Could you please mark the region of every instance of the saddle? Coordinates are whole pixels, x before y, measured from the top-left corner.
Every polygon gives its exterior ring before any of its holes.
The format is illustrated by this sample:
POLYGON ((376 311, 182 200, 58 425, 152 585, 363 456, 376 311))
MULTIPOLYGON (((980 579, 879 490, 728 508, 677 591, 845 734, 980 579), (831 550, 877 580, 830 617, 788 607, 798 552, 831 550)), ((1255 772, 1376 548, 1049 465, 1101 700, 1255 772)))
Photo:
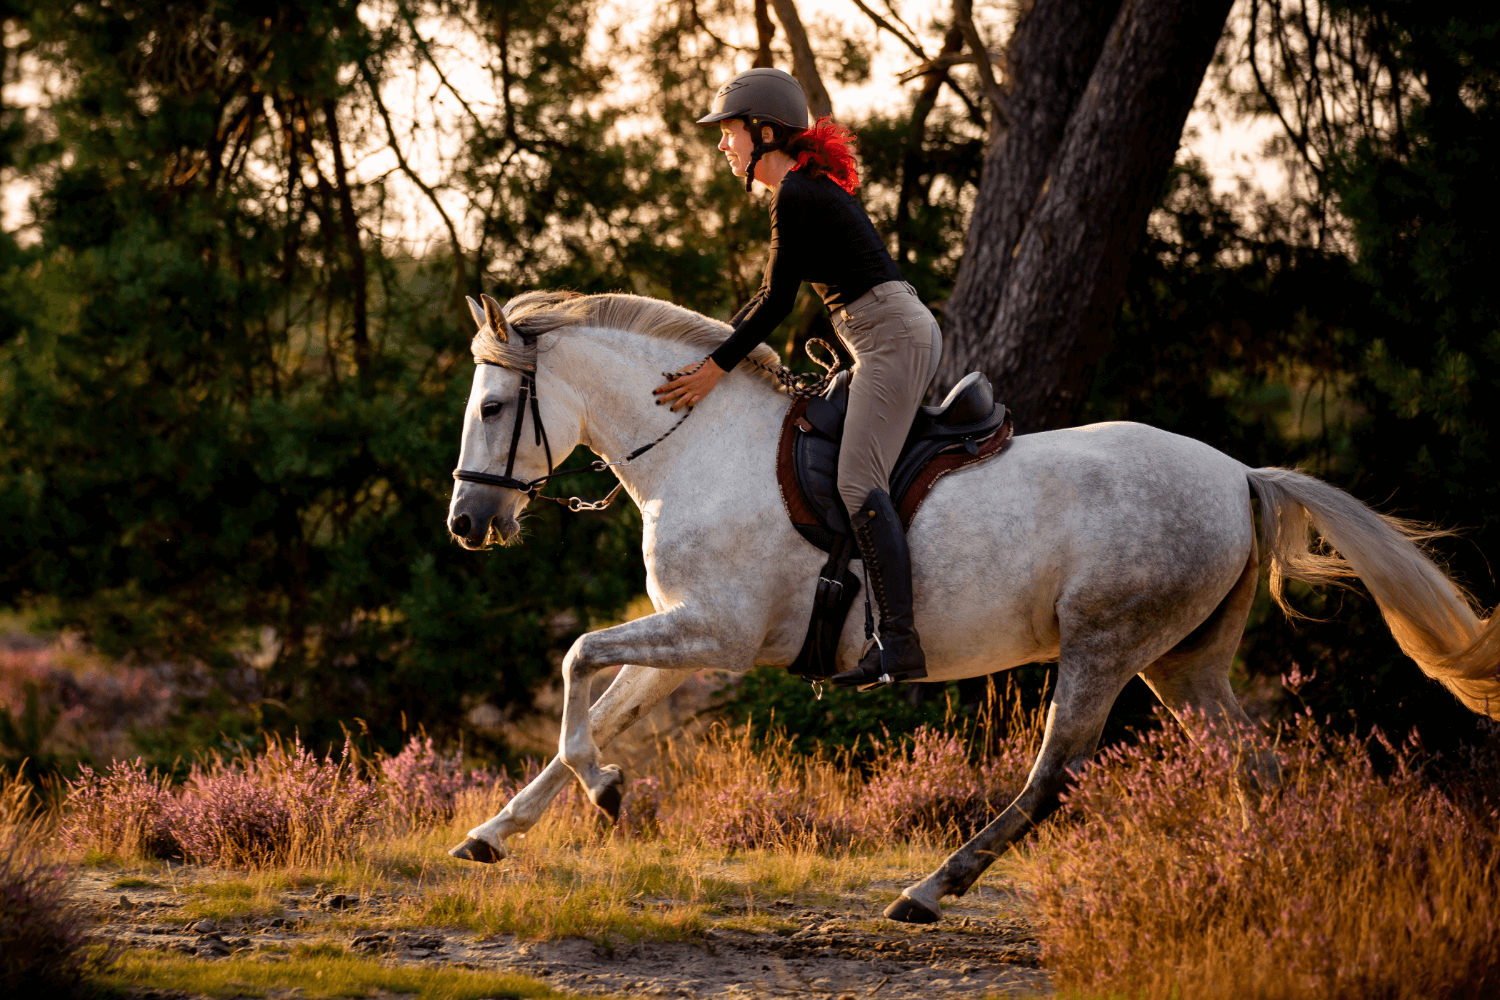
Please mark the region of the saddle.
MULTIPOLYGON (((818 580, 812 620, 801 652, 788 671, 812 680, 827 678, 836 672, 835 657, 838 640, 860 584, 847 566, 855 554, 848 517, 837 488, 837 464, 848 400, 850 372, 838 374, 823 395, 796 399, 783 422, 777 456, 777 477, 783 503, 793 527, 809 542, 830 554, 818 580)), ((948 473, 999 453, 1013 436, 1013 423, 1005 406, 994 401, 992 386, 981 372, 973 372, 960 381, 939 405, 919 408, 890 478, 890 497, 906 529, 937 480, 948 473)))

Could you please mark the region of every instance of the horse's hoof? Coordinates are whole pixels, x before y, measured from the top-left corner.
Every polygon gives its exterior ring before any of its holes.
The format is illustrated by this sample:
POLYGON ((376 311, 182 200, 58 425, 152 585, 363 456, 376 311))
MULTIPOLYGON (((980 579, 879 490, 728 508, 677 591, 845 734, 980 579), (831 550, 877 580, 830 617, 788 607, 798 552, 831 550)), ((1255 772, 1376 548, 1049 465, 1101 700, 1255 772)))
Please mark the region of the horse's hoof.
POLYGON ((622 802, 624 781, 623 771, 616 765, 608 765, 600 769, 606 778, 603 786, 596 792, 591 793, 591 798, 595 805, 608 816, 611 822, 618 822, 622 802))
POLYGON ((902 895, 885 909, 884 914, 887 918, 901 922, 919 924, 929 924, 938 922, 941 918, 941 914, 935 912, 907 896, 902 895))
POLYGON ((449 850, 449 854, 458 859, 488 864, 497 863, 505 858, 504 850, 498 851, 490 844, 480 839, 469 837, 462 843, 449 850))

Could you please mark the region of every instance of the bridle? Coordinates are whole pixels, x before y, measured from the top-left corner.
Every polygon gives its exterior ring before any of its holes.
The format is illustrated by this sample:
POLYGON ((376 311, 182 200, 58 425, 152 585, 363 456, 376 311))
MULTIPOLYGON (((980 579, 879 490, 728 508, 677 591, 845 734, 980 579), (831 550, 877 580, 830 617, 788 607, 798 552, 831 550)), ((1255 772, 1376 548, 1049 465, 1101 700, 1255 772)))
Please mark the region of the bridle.
MULTIPOLYGON (((548 500, 563 505, 573 512, 606 510, 624 487, 622 481, 602 500, 588 501, 576 496, 566 498, 540 494, 540 488, 552 479, 584 472, 597 471, 628 465, 671 435, 693 412, 689 406, 675 424, 655 439, 613 463, 598 459, 586 465, 555 471, 548 437, 540 414, 536 380, 536 338, 523 336, 519 364, 476 358, 475 364, 497 367, 517 372, 521 377, 509 449, 504 475, 457 469, 452 474, 454 480, 517 490, 534 499, 548 500), (547 474, 528 480, 512 476, 527 409, 532 413, 535 443, 544 447, 548 470, 547 474)), ((813 338, 807 345, 808 357, 825 370, 822 376, 806 375, 796 376, 784 364, 773 367, 750 361, 777 378, 785 392, 794 398, 822 394, 840 365, 836 353, 824 340, 813 338), (825 363, 811 354, 812 344, 821 345, 831 355, 831 363, 825 363)), ((686 372, 662 372, 664 378, 671 382, 686 372)))
MULTIPOLYGON (((548 437, 540 414, 535 374, 535 362, 526 367, 476 358, 475 365, 488 365, 518 372, 521 376, 516 403, 516 416, 512 431, 504 475, 456 469, 451 473, 455 480, 512 489, 525 493, 532 499, 548 500, 566 506, 571 512, 606 510, 624 487, 621 481, 604 499, 588 501, 576 496, 566 498, 542 495, 539 489, 552 479, 589 471, 604 471, 612 467, 625 466, 649 451, 677 429, 692 412, 691 407, 663 434, 621 459, 611 462, 598 459, 586 465, 555 471, 548 437), (548 469, 547 474, 530 480, 516 478, 512 474, 528 405, 532 416, 536 444, 544 448, 548 469)), ((525 343, 534 353, 534 339, 525 343)), ((677 373, 665 373, 670 381, 677 373)))

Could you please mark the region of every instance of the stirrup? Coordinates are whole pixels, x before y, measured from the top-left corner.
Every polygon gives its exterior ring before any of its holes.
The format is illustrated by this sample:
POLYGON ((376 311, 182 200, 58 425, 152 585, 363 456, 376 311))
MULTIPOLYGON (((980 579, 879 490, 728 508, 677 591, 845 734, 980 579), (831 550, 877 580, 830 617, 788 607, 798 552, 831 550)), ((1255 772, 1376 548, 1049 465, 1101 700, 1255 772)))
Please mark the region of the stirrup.
POLYGON ((898 670, 894 673, 887 673, 880 663, 878 655, 862 662, 854 668, 834 675, 829 679, 830 683, 839 686, 854 686, 861 691, 869 690, 879 686, 891 685, 905 681, 924 679, 928 675, 925 666, 917 666, 898 670))

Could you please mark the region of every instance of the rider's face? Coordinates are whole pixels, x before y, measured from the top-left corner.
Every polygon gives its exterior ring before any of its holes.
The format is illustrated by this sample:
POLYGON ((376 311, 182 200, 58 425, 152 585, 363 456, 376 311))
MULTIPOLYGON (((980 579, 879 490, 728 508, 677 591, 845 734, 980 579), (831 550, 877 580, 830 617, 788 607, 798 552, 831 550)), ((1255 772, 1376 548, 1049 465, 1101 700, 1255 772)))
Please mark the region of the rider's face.
POLYGON ((752 138, 744 122, 736 119, 721 122, 721 138, 717 148, 725 154, 734 176, 744 177, 751 157, 753 145, 752 138))

